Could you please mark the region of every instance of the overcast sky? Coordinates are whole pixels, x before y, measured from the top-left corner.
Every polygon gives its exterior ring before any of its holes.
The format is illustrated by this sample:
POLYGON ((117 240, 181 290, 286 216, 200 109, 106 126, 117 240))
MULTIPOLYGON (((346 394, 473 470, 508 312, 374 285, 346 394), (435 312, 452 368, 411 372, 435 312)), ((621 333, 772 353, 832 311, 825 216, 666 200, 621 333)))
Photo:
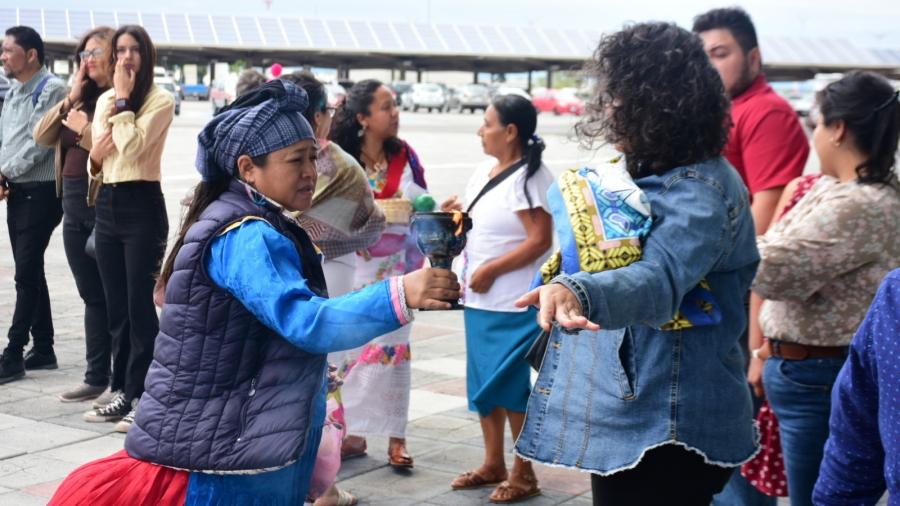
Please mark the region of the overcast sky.
MULTIPOLYGON (((561 26, 614 30, 629 21, 660 20, 676 22, 689 28, 693 16, 710 8, 731 5, 736 2, 699 0, 641 0, 621 1, 587 0, 409 0, 272 0, 268 10, 264 0, 155 0, 141 4, 140 10, 150 11, 266 15, 296 15, 310 17, 443 22, 478 24, 561 26)), ((821 0, 747 0, 736 4, 743 6, 752 16, 760 35, 848 38, 860 45, 873 47, 900 48, 900 2, 893 0, 821 0)), ((135 10, 135 4, 106 0, 77 0, 77 9, 135 10)), ((28 7, 73 8, 73 0, 29 0, 28 7)), ((0 0, 2 7, 12 7, 23 4, 18 0, 0 0)))

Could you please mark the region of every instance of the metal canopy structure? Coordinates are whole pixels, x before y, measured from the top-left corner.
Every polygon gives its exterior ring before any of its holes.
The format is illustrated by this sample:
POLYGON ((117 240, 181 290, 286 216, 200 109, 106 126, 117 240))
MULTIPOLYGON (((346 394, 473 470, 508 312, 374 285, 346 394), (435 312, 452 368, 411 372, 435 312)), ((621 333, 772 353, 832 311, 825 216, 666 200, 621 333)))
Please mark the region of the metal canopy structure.
MULTIPOLYGON (((142 25, 152 37, 160 55, 169 63, 191 63, 210 59, 223 61, 246 60, 258 65, 275 61, 288 65, 307 65, 338 68, 386 68, 420 70, 468 70, 498 72, 578 68, 591 54, 602 33, 582 29, 397 22, 392 21, 181 13, 131 11, 63 10, 28 8, 0 8, 0 28, 18 25, 30 25, 42 33, 50 57, 69 58, 79 36, 94 26, 142 25)), ((761 46, 767 71, 773 77, 804 77, 819 72, 838 72, 856 68, 872 69, 894 75, 900 74, 900 50, 872 50, 841 39, 806 39, 786 37, 771 37, 762 39, 761 46)))

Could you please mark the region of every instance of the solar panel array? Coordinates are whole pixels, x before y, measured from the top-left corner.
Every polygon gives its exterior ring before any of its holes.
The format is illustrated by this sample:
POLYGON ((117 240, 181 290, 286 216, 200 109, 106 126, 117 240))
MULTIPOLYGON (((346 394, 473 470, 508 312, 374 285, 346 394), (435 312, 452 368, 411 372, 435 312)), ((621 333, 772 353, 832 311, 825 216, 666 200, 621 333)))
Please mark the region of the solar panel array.
MULTIPOLYGON (((106 25, 114 28, 125 24, 142 24, 158 46, 208 46, 260 50, 267 48, 348 52, 374 52, 412 54, 437 54, 552 58, 562 60, 579 60, 590 55, 601 35, 598 31, 564 28, 513 27, 436 23, 319 19, 284 16, 278 17, 235 15, 82 10, 74 9, 0 8, 0 30, 15 25, 33 26, 47 41, 62 42, 75 40, 92 27, 106 25)), ((844 39, 804 39, 788 37, 767 37, 760 42, 767 63, 781 65, 839 65, 843 66, 900 65, 900 51, 862 48, 844 39)))

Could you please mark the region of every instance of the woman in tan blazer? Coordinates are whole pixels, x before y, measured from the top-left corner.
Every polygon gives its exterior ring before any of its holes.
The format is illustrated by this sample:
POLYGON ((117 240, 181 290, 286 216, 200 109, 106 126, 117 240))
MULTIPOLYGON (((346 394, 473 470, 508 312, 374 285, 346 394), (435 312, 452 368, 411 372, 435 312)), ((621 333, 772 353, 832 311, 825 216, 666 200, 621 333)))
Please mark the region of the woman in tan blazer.
POLYGON ((92 146, 91 123, 97 98, 112 85, 112 67, 109 62, 113 29, 99 26, 84 34, 76 49, 77 72, 67 96, 49 111, 36 126, 33 133, 36 143, 55 148, 57 194, 62 197, 64 214, 63 237, 66 256, 76 282, 77 289, 85 305, 85 335, 87 367, 83 383, 59 395, 61 402, 74 402, 95 399, 103 403, 102 394, 108 389, 111 375, 111 341, 103 286, 95 259, 86 252, 86 245, 94 227, 95 216, 93 206, 99 184, 89 183, 88 168, 89 153, 92 146))

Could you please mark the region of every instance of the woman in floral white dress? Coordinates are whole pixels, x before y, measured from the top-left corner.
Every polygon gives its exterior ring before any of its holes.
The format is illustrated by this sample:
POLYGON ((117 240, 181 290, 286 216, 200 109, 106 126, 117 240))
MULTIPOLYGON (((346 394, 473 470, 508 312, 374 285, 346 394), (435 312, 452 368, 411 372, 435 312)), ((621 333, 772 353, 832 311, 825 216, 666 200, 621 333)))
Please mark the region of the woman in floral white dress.
MULTIPOLYGON (((382 336, 360 348, 331 356, 330 361, 339 365, 344 383, 342 393, 349 435, 343 444, 344 457, 362 456, 366 450, 366 435, 389 436, 388 458, 391 465, 397 467, 412 467, 413 461, 407 452, 405 441, 411 379, 410 358, 410 328, 406 327, 382 336)), ((399 112, 390 90, 377 80, 362 80, 353 87, 335 117, 330 138, 358 160, 366 170, 377 202, 384 207, 395 205, 409 209, 412 201, 427 193, 423 170, 413 149, 398 137, 399 112)), ((391 276, 405 273, 422 266, 423 258, 409 238, 408 212, 393 213, 388 209, 388 225, 379 242, 358 254, 354 285, 354 290, 391 276)))

